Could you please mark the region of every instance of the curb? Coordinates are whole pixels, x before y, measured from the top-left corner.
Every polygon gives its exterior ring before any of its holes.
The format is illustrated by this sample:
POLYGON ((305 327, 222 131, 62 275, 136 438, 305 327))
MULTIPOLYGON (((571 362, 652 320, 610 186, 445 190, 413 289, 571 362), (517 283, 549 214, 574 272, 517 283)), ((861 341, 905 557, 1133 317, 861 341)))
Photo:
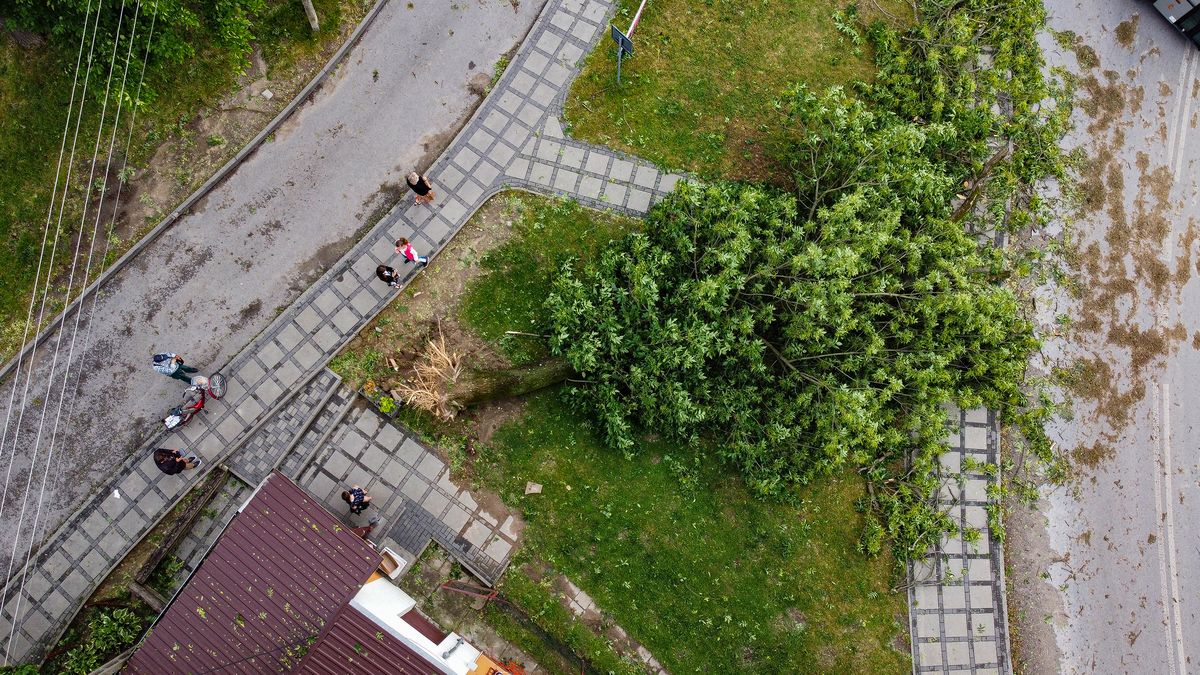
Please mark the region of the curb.
POLYGON ((0 369, 0 384, 4 381, 20 363, 62 326, 65 321, 77 312, 90 295, 94 296, 102 286, 134 260, 146 247, 153 243, 181 217, 238 168, 251 155, 303 104, 307 101, 345 57, 373 22, 389 0, 377 0, 349 37, 315 77, 252 139, 242 149, 106 270, 57 316, 0 369))

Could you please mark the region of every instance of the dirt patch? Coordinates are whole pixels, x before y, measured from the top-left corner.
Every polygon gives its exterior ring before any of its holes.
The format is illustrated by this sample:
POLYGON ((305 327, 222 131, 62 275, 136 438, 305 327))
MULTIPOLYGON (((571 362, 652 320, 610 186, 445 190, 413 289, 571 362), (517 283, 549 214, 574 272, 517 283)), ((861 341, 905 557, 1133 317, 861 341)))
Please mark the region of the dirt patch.
POLYGON ((1054 626, 1063 624, 1066 620, 1063 602, 1056 588, 1041 576, 1052 565, 1063 560, 1052 552, 1041 512, 1010 498, 1005 506, 1008 537, 1005 542, 1008 621, 1013 659, 1013 670, 1017 673, 1058 673, 1062 655, 1057 644, 1054 626))
POLYGON ((1077 447, 1072 450, 1072 459, 1075 465, 1091 468, 1095 468, 1105 461, 1110 459, 1115 456, 1115 451, 1112 446, 1105 443, 1098 442, 1086 447, 1077 447))
POLYGON ((502 426, 523 416, 525 407, 523 401, 514 399, 504 399, 473 408, 467 415, 475 431, 475 436, 480 442, 485 444, 490 443, 495 432, 502 426))
POLYGON ((1127 49, 1131 49, 1134 41, 1136 37, 1138 25, 1140 20, 1140 14, 1134 14, 1131 18, 1120 23, 1115 30, 1115 35, 1118 43, 1127 49))
MULTIPOLYGON (((1132 115, 1143 106, 1144 90, 1108 70, 1099 75, 1089 74, 1080 80, 1080 109, 1090 117, 1087 129, 1093 141, 1079 176, 1077 221, 1092 235, 1070 241, 1070 256, 1079 278, 1072 286, 1078 300, 1068 338, 1069 377, 1061 383, 1074 395, 1087 401, 1082 409, 1093 432, 1070 454, 1081 467, 1093 467, 1112 455, 1111 448, 1130 421, 1135 408, 1145 395, 1149 372, 1158 368, 1189 336, 1182 325, 1167 323, 1161 308, 1178 301, 1181 290, 1200 266, 1193 258, 1198 229, 1191 219, 1183 233, 1175 231, 1176 205, 1170 201, 1174 177, 1167 166, 1155 164, 1146 152, 1137 152, 1133 168, 1124 164, 1121 156, 1132 115)), ((1124 29, 1131 42, 1137 26, 1136 17, 1124 29)), ((1160 82, 1159 96, 1168 95, 1170 87, 1160 82)), ((1076 52, 1084 47, 1077 41, 1076 52)))

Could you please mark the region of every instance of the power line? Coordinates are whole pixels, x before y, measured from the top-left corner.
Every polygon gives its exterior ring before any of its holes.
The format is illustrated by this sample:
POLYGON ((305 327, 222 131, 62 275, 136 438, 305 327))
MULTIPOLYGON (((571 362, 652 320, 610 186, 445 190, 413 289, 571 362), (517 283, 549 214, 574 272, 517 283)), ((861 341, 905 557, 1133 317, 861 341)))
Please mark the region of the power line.
MULTIPOLYGON (((51 272, 61 229, 61 223, 70 181, 70 175, 86 97, 87 86, 90 75, 102 4, 97 4, 97 11, 89 54, 87 72, 85 76, 83 95, 80 101, 80 112, 76 119, 76 128, 72 145, 71 159, 68 164, 67 180, 60 201, 60 208, 46 281, 41 310, 39 314, 39 326, 44 315, 44 311, 50 288, 51 272)), ((32 478, 35 472, 48 407, 44 407, 39 422, 30 464, 29 475, 22 498, 21 513, 14 531, 14 543, 5 579, 10 579, 26 511, 32 478)), ((90 167, 88 189, 90 190, 95 168, 112 79, 115 68, 116 54, 119 46, 121 22, 124 14, 124 0, 119 17, 115 43, 97 131, 97 138, 90 167)), ((3 493, 6 498, 20 432, 20 424, 23 417, 26 401, 23 395, 22 410, 18 417, 18 424, 14 432, 14 439, 3 493)), ((20 609, 21 599, 18 591, 18 601, 11 622, 9 638, 6 645, 3 663, 7 664, 10 654, 20 609)), ((62 345, 61 338, 56 345, 47 383, 47 400, 52 389, 54 372, 62 345)), ((67 294, 69 298, 76 271, 82 240, 82 236, 77 243, 73 258, 67 294)), ((3 592, 0 596, 0 606, 6 603, 10 584, 6 584, 3 592)), ((81 225, 85 221, 87 212, 87 197, 85 196, 83 212, 81 216, 81 225)), ((27 383, 32 378, 33 366, 33 355, 31 354, 27 383)), ((4 501, 0 498, 0 509, 4 501)))
MULTIPOLYGON (((129 37, 126 57, 118 98, 118 105, 114 116, 105 166, 103 187, 96 209, 96 213, 81 290, 81 295, 85 291, 93 260, 96 236, 99 231, 108 179, 110 173, 126 86, 140 11, 140 0, 136 4, 129 37)), ((32 557, 41 518, 46 488, 54 455, 69 380, 63 376, 59 396, 58 407, 51 435, 37 500, 34 520, 30 530, 29 545, 21 570, 21 581, 17 591, 17 603, 14 610, 13 624, 14 628, 20 618, 24 590, 28 574, 28 563, 32 557)), ((76 313, 70 346, 64 371, 70 373, 82 315, 82 300, 81 307, 76 313)), ((110 83, 120 40, 121 19, 119 19, 109 77, 110 83)), ((30 481, 36 468, 37 451, 36 446, 30 469, 30 481)), ((97 135, 97 142, 103 130, 104 114, 103 109, 97 135)), ((79 389, 79 379, 75 378, 75 398, 79 389)), ((86 219, 86 205, 81 221, 86 219)), ((123 2, 121 12, 123 18, 125 6, 123 2)), ((70 285, 66 294, 69 303, 70 285)), ((106 87, 106 104, 109 91, 106 87)))
MULTIPOLYGON (((158 4, 157 0, 153 3, 152 16, 136 92, 131 101, 132 112, 126 142, 126 149, 121 168, 118 173, 118 187, 113 209, 106 235, 104 253, 100 260, 107 260, 111 245, 111 237, 114 230, 125 180, 120 179, 129 163, 129 157, 132 151, 132 140, 148 61, 156 24, 158 4)), ((83 349, 85 353, 91 344, 91 337, 101 286, 97 286, 92 292, 92 304, 88 320, 83 349)), ((77 379, 73 399, 78 398, 81 381, 77 379)), ((60 484, 62 473, 61 468, 55 476, 55 488, 60 484)), ((80 312, 83 308, 85 299, 80 302, 80 312)), ((142 0, 138 0, 138 11, 142 0)), ((132 50, 132 38, 129 46, 132 50)), ((135 28, 137 22, 135 17, 135 28)))
MULTIPOLYGON (((30 329, 33 324, 33 309, 36 304, 38 286, 41 276, 50 226, 53 216, 59 181, 62 171, 62 162, 74 107, 80 65, 82 61, 83 49, 87 33, 86 27, 91 8, 91 0, 84 17, 84 29, 81 33, 80 42, 73 82, 70 101, 67 108, 67 112, 53 186, 39 256, 38 264, 31 290, 31 298, 22 340, 22 347, 27 343, 30 329)), ((13 387, 3 429, 0 429, 0 457, 2 457, 14 406, 20 375, 24 350, 18 352, 15 371, 16 376, 13 380, 13 387)), ((0 515, 2 515, 7 488, 6 478, 4 497, 0 497, 0 515)), ((31 374, 33 356, 36 351, 36 343, 29 359, 31 374)), ((15 453, 15 446, 9 450, 15 453)), ((10 473, 12 461, 10 457, 10 473)), ((26 391, 28 387, 27 378, 26 391)), ((16 441, 14 435, 14 446, 16 441)), ((91 57, 89 52, 89 62, 91 57)))
MULTIPOLYGON (((56 255, 59 236, 61 232, 63 210, 65 206, 66 196, 69 190, 79 132, 81 127, 82 115, 86 101, 96 37, 98 33, 98 24, 104 0, 99 0, 90 43, 86 68, 70 153, 67 162, 66 176, 58 207, 59 211, 55 227, 55 233, 48 264, 44 291, 36 325, 41 326, 44 317, 50 281, 56 255)), ((16 424, 13 431, 13 437, 3 490, 0 494, 0 522, 2 522, 18 442, 21 432, 21 427, 28 401, 28 396, 33 374, 34 361, 37 353, 37 345, 36 340, 28 358, 29 365, 16 424)), ((0 594, 0 608, 7 597, 7 585, 4 593, 0 594)), ((6 585, 11 576, 11 561, 9 573, 5 578, 6 585)), ((85 15, 84 35, 87 32, 85 15)), ((53 204, 51 215, 48 221, 53 219, 53 204)), ((33 292, 37 296, 36 283, 33 292)))

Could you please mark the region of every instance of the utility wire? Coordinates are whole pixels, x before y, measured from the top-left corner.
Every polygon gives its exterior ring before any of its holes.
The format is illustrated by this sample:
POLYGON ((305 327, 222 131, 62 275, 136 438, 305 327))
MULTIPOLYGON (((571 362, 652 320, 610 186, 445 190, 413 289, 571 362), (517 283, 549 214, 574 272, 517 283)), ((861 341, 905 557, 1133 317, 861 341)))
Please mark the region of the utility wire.
MULTIPOLYGON (((110 249, 112 234, 115 230, 116 219, 119 212, 124 181, 120 179, 129 163, 129 157, 132 151, 132 140, 148 61, 156 24, 158 1, 154 0, 152 12, 152 17, 136 92, 131 101, 132 112, 126 142, 126 150, 118 176, 118 187, 106 235, 104 253, 100 260, 107 260, 110 249)), ((99 284, 92 292, 92 304, 88 320, 83 349, 85 353, 91 347, 91 336, 101 288, 99 284)), ((77 378, 72 400, 77 399, 81 385, 81 380, 77 378)), ((55 476, 54 490, 61 484, 62 470, 60 469, 55 476)), ((79 311, 83 311, 85 299, 80 302, 79 311)), ((142 0, 138 0, 138 11, 142 0)), ((131 38, 130 46, 132 50, 133 43, 131 38)), ((135 29, 137 22, 135 17, 135 29)))
MULTIPOLYGON (((119 125, 140 11, 140 0, 137 0, 129 37, 123 73, 117 100, 118 104, 114 115, 104 171, 104 178, 100 198, 96 206, 96 212, 84 275, 81 284, 81 306, 77 312, 64 372, 70 373, 82 316, 82 294, 86 289, 92 266, 96 237, 101 227, 102 212, 119 125)), ((30 529, 29 544, 21 570, 21 581, 17 591, 17 603, 14 610, 13 626, 19 622, 24 591, 28 575, 28 565, 34 550, 42 514, 46 489, 54 455, 69 381, 74 381, 74 395, 77 399, 81 378, 62 377, 57 410, 39 490, 33 523, 30 529)), ((119 19, 109 77, 111 81, 120 39, 121 18, 119 19)), ((103 130, 103 111, 97 134, 97 143, 103 130)), ((30 479, 36 467, 36 449, 31 468, 30 479)), ((86 353, 86 345, 80 356, 81 365, 86 353)), ((123 18, 125 8, 123 3, 121 12, 123 18)), ((67 296, 69 302, 70 292, 69 286, 67 296)), ((86 219, 86 205, 83 218, 86 219)), ((106 101, 109 93, 106 89, 106 101)))
MULTIPOLYGON (((47 405, 42 411, 35 440, 26 487, 22 497, 21 513, 14 534, 13 547, 5 579, 10 579, 28 503, 29 491, 36 468, 48 407, 47 405)), ((112 77, 115 71, 115 60, 119 46, 121 26, 124 16, 124 0, 123 0, 116 33, 116 41, 114 45, 97 132, 97 136, 90 168, 87 188, 89 193, 92 184, 104 123, 111 86, 112 77)), ((76 134, 77 139, 84 101, 86 101, 86 87, 90 74, 100 15, 100 5, 98 5, 92 40, 92 47, 89 51, 89 60, 84 92, 80 106, 80 115, 77 119, 76 134)), ((21 600, 19 592, 16 609, 13 616, 3 662, 6 666, 10 657, 12 644, 15 634, 21 600)), ((49 399, 54 381, 53 377, 57 365, 62 343, 61 337, 56 346, 48 377, 46 398, 49 399)), ((67 292, 68 301, 75 278, 83 232, 77 242, 72 262, 67 292)), ((60 204, 59 225, 56 229, 49 270, 53 270, 53 261, 61 228, 61 222, 68 189, 64 189, 60 204)), ((4 494, 6 495, 16 448, 17 435, 20 431, 19 422, 14 439, 13 451, 10 455, 9 473, 6 477, 4 494)), ((45 293, 42 305, 43 311, 49 294, 51 276, 48 272, 46 279, 45 293)), ((0 597, 0 607, 7 603, 9 587, 8 583, 0 597)), ((81 216, 81 228, 86 219, 88 195, 86 195, 81 216)), ((22 416, 25 407, 23 401, 22 416)), ((32 359, 30 371, 32 376, 32 359)), ((39 325, 42 317, 40 312, 39 325)), ((72 150, 75 146, 74 140, 72 150)))
MULTIPOLYGON (((64 127, 53 187, 39 255, 38 265, 32 287, 30 303, 21 344, 22 348, 18 353, 12 392, 6 414, 4 427, 0 431, 0 458, 2 458, 16 396, 19 384, 24 347, 28 340, 30 330, 33 323, 33 310, 36 302, 50 226, 53 216, 66 145, 66 140, 69 133, 83 52, 83 46, 86 41, 87 29, 87 19, 91 11, 91 0, 88 0, 88 7, 84 17, 84 29, 81 33, 80 44, 73 81, 70 101, 67 108, 67 115, 64 127)), ((7 479, 4 494, 0 499, 0 517, 2 517, 4 503, 7 492, 7 479)), ((29 357, 30 371, 32 373, 32 363, 36 350, 36 343, 29 357)), ((10 448, 10 453, 15 453, 16 439, 14 435, 14 447, 10 448)), ((26 380, 26 393, 30 381, 26 380)), ((72 158, 74 153, 74 144, 72 150, 72 158)), ((10 457, 10 473, 12 461, 10 457)))
MULTIPOLYGON (((70 153, 67 162, 67 170, 63 188, 59 202, 59 212, 55 227, 55 233, 47 268, 45 287, 36 325, 40 326, 44 317, 50 282, 53 270, 62 223, 62 216, 67 194, 69 190, 77 143, 81 125, 82 115, 85 106, 99 20, 104 0, 99 0, 90 43, 86 68, 70 153)), ((3 518, 11 476, 30 388, 37 349, 36 341, 28 359, 29 365, 16 424, 13 431, 13 438, 5 477, 3 490, 0 494, 0 522, 5 522, 3 518)), ((0 608, 7 599, 7 584, 11 577, 11 561, 10 572, 4 577, 6 585, 4 593, 0 593, 0 608)), ((85 15, 84 34, 87 32, 85 15)), ((36 285, 33 294, 37 295, 36 285)))

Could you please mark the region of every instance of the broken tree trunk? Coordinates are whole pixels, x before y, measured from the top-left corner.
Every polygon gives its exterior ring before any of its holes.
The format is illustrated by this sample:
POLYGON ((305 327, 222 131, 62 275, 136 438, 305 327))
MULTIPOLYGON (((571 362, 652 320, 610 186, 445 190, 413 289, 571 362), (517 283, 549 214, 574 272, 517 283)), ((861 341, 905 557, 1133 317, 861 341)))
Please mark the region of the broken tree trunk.
POLYGON ((537 364, 501 370, 489 371, 466 370, 454 383, 448 383, 448 398, 457 408, 462 409, 497 399, 523 395, 534 392, 559 383, 574 375, 576 371, 563 359, 550 359, 537 364))

